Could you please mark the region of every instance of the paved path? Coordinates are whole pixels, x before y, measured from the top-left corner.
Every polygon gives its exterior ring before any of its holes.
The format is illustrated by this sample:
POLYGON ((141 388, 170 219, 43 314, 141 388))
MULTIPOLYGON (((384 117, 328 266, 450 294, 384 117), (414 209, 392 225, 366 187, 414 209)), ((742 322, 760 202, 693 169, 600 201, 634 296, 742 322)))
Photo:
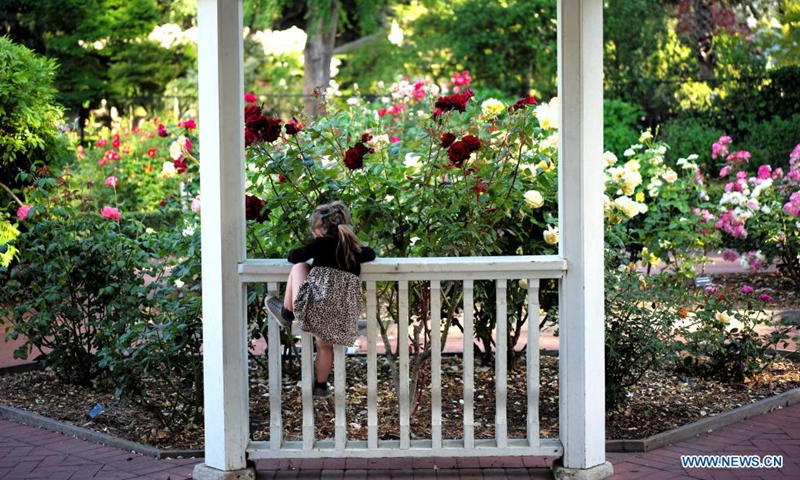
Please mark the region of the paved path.
MULTIPOLYGON (((614 480, 666 480, 680 478, 711 480, 745 479, 784 480, 800 479, 800 403, 729 426, 714 432, 646 453, 610 453, 607 459, 614 464, 614 480), (681 455, 783 455, 783 468, 777 469, 682 469, 680 462, 681 455)), ((126 451, 81 441, 71 437, 30 427, 0 419, 0 479, 43 479, 62 480, 103 479, 107 480, 144 479, 174 480, 191 478, 191 469, 200 459, 158 460, 126 451)), ((383 459, 379 460, 347 459, 257 461, 258 480, 277 479, 428 479, 453 478, 474 480, 487 479, 553 479, 549 467, 553 458, 522 458, 488 457, 477 459, 383 459)))

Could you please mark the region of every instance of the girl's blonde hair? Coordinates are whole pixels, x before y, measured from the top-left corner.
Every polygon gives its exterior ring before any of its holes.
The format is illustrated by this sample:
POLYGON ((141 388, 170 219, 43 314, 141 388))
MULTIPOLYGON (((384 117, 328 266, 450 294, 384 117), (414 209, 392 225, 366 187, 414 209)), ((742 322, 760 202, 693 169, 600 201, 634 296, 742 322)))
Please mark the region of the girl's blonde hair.
POLYGON ((354 223, 347 207, 342 203, 338 201, 332 203, 318 206, 309 219, 310 225, 312 231, 319 230, 324 237, 334 237, 338 236, 339 242, 337 253, 338 258, 343 259, 346 265, 352 267, 357 263, 356 258, 356 254, 361 252, 362 243, 353 231, 354 223))

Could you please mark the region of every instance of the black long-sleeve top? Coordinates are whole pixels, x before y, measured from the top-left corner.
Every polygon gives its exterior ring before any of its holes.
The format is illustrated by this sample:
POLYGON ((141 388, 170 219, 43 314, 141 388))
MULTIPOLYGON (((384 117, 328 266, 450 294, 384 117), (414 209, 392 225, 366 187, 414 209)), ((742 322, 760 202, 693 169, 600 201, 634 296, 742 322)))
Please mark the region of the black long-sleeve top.
POLYGON ((356 275, 360 275, 361 269, 361 263, 369 262, 376 258, 376 254, 374 250, 363 245, 360 252, 355 254, 356 261, 355 265, 347 265, 343 258, 338 253, 338 249, 339 241, 338 237, 318 237, 313 239, 311 243, 295 250, 290 253, 288 261, 292 263, 297 263, 304 262, 310 259, 314 258, 311 268, 324 266, 334 268, 352 273, 356 275))

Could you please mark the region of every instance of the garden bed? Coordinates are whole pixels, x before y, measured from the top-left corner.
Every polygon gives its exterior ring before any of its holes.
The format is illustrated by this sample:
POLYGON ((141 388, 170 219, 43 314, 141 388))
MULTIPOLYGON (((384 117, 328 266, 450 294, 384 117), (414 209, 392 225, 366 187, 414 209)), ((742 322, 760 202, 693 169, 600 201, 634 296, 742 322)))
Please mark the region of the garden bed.
MULTIPOLYGON (((627 404, 607 414, 607 439, 640 439, 734 409, 800 386, 800 365, 794 361, 780 358, 771 368, 743 385, 682 378, 669 371, 648 374, 632 391, 627 404)), ((86 415, 96 403, 111 405, 114 391, 64 386, 48 371, 37 371, 0 375, 0 403, 125 439, 165 449, 203 449, 203 426, 197 426, 180 435, 174 435, 159 425, 152 415, 133 403, 122 403, 102 413, 91 422, 86 415)), ((366 363, 364 357, 348 357, 348 435, 354 439, 366 437, 366 363)), ((462 433, 460 395, 460 357, 446 356, 443 360, 443 434, 445 438, 460 438, 462 433)), ((558 436, 558 382, 556 357, 543 356, 541 360, 541 394, 540 401, 541 435, 544 439, 558 436)), ((476 389, 475 408, 476 438, 489 438, 494 432, 494 397, 493 368, 477 366, 476 371, 476 389)), ((269 409, 266 375, 255 362, 251 371, 250 411, 254 439, 263 439, 268 435, 269 409)), ((398 438, 397 413, 392 407, 394 388, 386 367, 381 367, 379 377, 379 436, 384 439, 398 438)), ((302 419, 300 392, 296 379, 288 374, 283 393, 283 411, 287 439, 299 438, 302 419)), ((523 418, 526 412, 524 367, 509 373, 508 418, 523 418)), ((317 401, 315 413, 318 439, 333 436, 333 402, 317 401)), ((412 419, 412 435, 422 438, 430 435, 430 410, 426 406, 428 398, 424 398, 412 419)), ((524 422, 510 422, 509 437, 524 438, 524 422)))

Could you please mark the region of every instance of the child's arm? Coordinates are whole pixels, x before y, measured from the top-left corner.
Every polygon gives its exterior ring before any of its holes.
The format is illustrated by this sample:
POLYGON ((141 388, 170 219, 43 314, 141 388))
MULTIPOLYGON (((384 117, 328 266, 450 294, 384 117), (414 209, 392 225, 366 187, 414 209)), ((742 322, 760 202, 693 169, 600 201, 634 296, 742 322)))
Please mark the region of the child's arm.
POLYGON ((314 258, 315 246, 316 242, 314 241, 307 245, 294 250, 289 254, 288 261, 294 264, 308 261, 309 259, 314 258))
POLYGON ((362 246, 361 250, 358 255, 358 259, 360 263, 369 262, 375 260, 376 256, 376 252, 372 248, 368 247, 362 246))

